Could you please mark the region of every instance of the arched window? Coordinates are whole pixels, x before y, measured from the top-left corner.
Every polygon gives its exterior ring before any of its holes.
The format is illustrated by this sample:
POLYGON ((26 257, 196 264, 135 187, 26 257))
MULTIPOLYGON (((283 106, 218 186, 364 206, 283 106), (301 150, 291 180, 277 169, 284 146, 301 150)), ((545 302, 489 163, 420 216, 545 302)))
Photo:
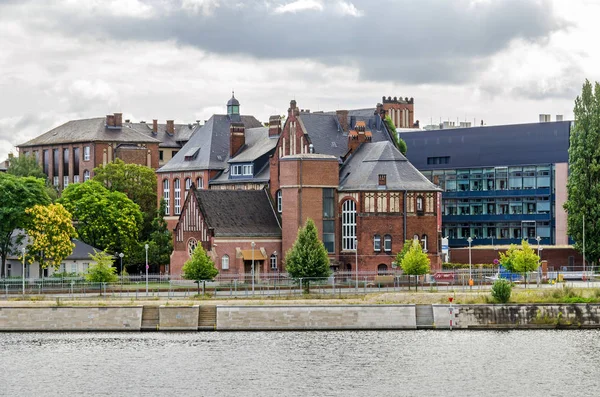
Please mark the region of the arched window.
POLYGON ((196 239, 194 238, 190 238, 187 245, 188 247, 188 255, 191 257, 196 248, 198 244, 196 239))
POLYGON ((222 270, 228 270, 229 268, 229 256, 227 255, 223 255, 221 259, 221 264, 222 270))
POLYGON ((270 257, 270 264, 271 270, 277 270, 277 257, 276 253, 273 253, 270 257))
POLYGON ((378 271, 378 275, 382 275, 387 273, 388 269, 388 266, 385 264, 379 264, 377 270, 378 271))
POLYGON ((417 196, 416 201, 416 210, 419 212, 423 212, 424 210, 423 201, 423 197, 421 196, 417 196))
POLYGON ((90 171, 88 170, 84 170, 84 175, 83 173, 84 178, 84 182, 89 180, 90 178, 90 171))
POLYGON ((197 179, 197 183, 196 184, 198 189, 203 189, 203 179, 202 177, 198 177, 197 179))
POLYGON ((169 181, 170 180, 167 179, 163 180, 163 198, 165 201, 166 208, 165 211, 165 215, 170 215, 170 196, 169 181))
POLYGON ((422 239, 422 247, 424 252, 427 252, 428 246, 428 238, 426 234, 423 234, 422 239))
POLYGON ((413 240, 417 240, 418 241, 419 240, 419 236, 420 235, 416 234, 413 236, 413 240))
POLYGON ((356 203, 352 200, 345 200, 342 206, 342 250, 356 250, 356 203))
POLYGON ((187 198, 188 193, 191 187, 191 185, 192 183, 190 178, 186 178, 185 181, 185 198, 187 198))
POLYGON ((278 190, 276 194, 277 206, 277 212, 281 214, 282 212, 282 191, 280 190, 278 190))
POLYGON ((381 249, 381 237, 379 234, 375 234, 374 237, 374 251, 379 252, 381 249))
POLYGON ((384 250, 387 252, 391 252, 392 248, 392 240, 391 235, 387 234, 384 237, 384 250))
POLYGON ((180 192, 181 194, 180 183, 180 179, 174 179, 174 213, 175 215, 179 215, 181 211, 181 197, 180 192))

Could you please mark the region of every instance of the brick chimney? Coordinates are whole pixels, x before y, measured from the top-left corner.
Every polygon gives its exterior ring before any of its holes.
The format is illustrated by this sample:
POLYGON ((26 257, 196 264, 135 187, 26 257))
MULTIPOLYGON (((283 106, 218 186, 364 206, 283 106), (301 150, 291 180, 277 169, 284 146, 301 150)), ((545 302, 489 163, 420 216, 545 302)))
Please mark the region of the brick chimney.
POLYGON ((243 123, 237 122, 232 122, 230 125, 230 157, 234 157, 245 144, 245 128, 243 123))
POLYGON ((277 115, 273 116, 270 116, 269 121, 269 137, 278 136, 281 134, 281 117, 277 115))
POLYGON ((293 116, 298 116, 299 114, 300 113, 298 107, 297 109, 297 104, 295 100, 291 100, 290 103, 290 107, 288 110, 288 118, 292 117, 293 116))
POLYGON ((166 123, 166 130, 169 135, 174 135, 175 131, 174 130, 174 120, 167 120, 166 123))
POLYGON ((158 130, 158 121, 157 119, 153 119, 153 125, 152 130, 153 134, 157 134, 158 130))
POLYGON ((349 130, 348 125, 348 117, 349 111, 347 110, 337 110, 336 113, 338 120, 339 123, 341 127, 342 131, 347 131, 349 130))
POLYGON ((378 177, 378 185, 381 186, 386 186, 387 184, 386 178, 386 174, 379 174, 378 177))
POLYGON ((115 127, 115 116, 113 115, 107 115, 106 118, 106 127, 112 128, 110 127, 115 127))
POLYGON ((122 113, 114 113, 114 126, 119 128, 122 127, 122 113))
POLYGON ((348 144, 348 148, 351 153, 355 151, 361 144, 366 142, 370 142, 372 138, 372 132, 366 130, 366 125, 364 121, 357 121, 354 129, 349 131, 348 144))
MULTIPOLYGON (((384 108, 383 104, 379 103, 376 106, 376 110, 375 114, 378 115, 383 119, 385 118, 385 114, 386 112, 384 108)), ((385 101, 385 96, 384 99, 385 101)))

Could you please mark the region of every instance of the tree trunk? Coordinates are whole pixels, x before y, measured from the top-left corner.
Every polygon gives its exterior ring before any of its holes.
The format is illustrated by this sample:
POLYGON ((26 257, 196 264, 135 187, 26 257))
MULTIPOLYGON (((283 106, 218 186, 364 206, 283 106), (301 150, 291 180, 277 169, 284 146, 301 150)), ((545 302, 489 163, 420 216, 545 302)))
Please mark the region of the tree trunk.
POLYGON ((418 275, 415 275, 415 291, 418 291, 418 275))
POLYGON ((200 295, 200 280, 197 280, 197 294, 200 295))
POLYGON ((2 254, 1 261, 0 278, 4 278, 6 277, 5 272, 6 260, 6 256, 2 254))

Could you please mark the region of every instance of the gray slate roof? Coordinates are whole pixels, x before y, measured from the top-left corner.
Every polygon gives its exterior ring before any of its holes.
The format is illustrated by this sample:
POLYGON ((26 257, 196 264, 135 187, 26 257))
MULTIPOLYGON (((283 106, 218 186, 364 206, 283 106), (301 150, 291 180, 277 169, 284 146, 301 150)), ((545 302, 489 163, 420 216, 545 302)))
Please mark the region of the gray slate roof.
POLYGON ((277 137, 270 138, 268 134, 269 127, 260 127, 258 128, 245 129, 245 145, 240 153, 227 162, 231 163, 250 162, 258 158, 272 150, 276 147, 278 141, 277 137))
POLYGON ((92 119, 72 120, 18 146, 21 147, 26 147, 42 145, 50 145, 81 142, 115 142, 138 143, 159 143, 158 139, 152 137, 142 133, 124 123, 122 128, 114 129, 106 128, 105 124, 106 118, 90 118, 92 119))
MULTIPOLYGON (((72 239, 72 241, 75 245, 72 254, 65 258, 67 260, 91 260, 89 255, 102 250, 97 249, 92 246, 85 243, 77 239, 72 239)), ((27 235, 20 244, 14 244, 17 237, 22 235, 25 233, 23 229, 18 229, 12 232, 11 238, 13 242, 13 247, 15 252, 21 252, 22 248, 29 243, 27 235)), ((10 254, 8 257, 10 259, 16 259, 18 256, 10 254)))
MULTIPOLYGON (((348 150, 348 131, 342 131, 335 113, 301 113, 299 117, 307 133, 316 153, 333 155, 339 158, 347 154, 348 150)), ((365 111, 361 110, 349 111, 348 120, 348 126, 352 129, 351 120, 358 121, 365 121, 366 129, 372 131, 372 142, 392 141, 382 121, 378 126, 373 111, 365 111)))
POLYGON ((197 124, 174 124, 175 133, 172 135, 166 132, 166 124, 158 124, 157 132, 155 135, 152 131, 152 123, 127 123, 131 128, 147 136, 157 139, 162 143, 158 144, 160 148, 173 148, 177 149, 181 148, 183 144, 188 141, 191 136, 196 130, 201 127, 197 124))
MULTIPOLYGON (((213 115, 205 124, 194 133, 190 139, 176 155, 166 164, 156 172, 166 172, 183 171, 212 169, 217 170, 226 168, 229 157, 230 123, 230 118, 226 115, 213 115), (193 160, 189 161, 185 160, 186 153, 192 148, 196 148, 200 148, 198 154, 193 160)), ((262 127, 262 123, 252 116, 240 116, 243 123, 246 129, 262 127)))
POLYGON ((266 190, 200 190, 196 189, 195 194, 198 200, 199 207, 209 228, 213 228, 215 237, 281 237, 281 228, 266 190))
POLYGON ((386 190, 395 191, 407 190, 412 191, 441 191, 441 189, 426 178, 406 159, 391 142, 363 143, 357 151, 352 154, 340 170, 340 183, 339 190, 349 191, 362 190, 379 190, 379 174, 385 174, 387 182, 386 190))

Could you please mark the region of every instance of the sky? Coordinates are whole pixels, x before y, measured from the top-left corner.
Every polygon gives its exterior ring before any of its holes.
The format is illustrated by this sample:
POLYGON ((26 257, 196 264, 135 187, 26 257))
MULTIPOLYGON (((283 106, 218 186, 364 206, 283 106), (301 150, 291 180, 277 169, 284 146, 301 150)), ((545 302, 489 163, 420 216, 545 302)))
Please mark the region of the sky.
POLYGON ((291 99, 295 99, 300 108, 314 111, 374 107, 385 96, 414 97, 415 117, 423 125, 448 120, 492 124, 537 122, 540 112, 572 119, 573 102, 586 78, 592 81, 600 80, 600 48, 595 41, 600 35, 600 0, 183 0, 0 0, 0 162, 20 144, 72 119, 99 117, 116 112, 133 121, 174 119, 178 123, 192 123, 226 111, 226 103, 234 89, 242 111, 266 122, 271 114, 285 115, 291 99))

